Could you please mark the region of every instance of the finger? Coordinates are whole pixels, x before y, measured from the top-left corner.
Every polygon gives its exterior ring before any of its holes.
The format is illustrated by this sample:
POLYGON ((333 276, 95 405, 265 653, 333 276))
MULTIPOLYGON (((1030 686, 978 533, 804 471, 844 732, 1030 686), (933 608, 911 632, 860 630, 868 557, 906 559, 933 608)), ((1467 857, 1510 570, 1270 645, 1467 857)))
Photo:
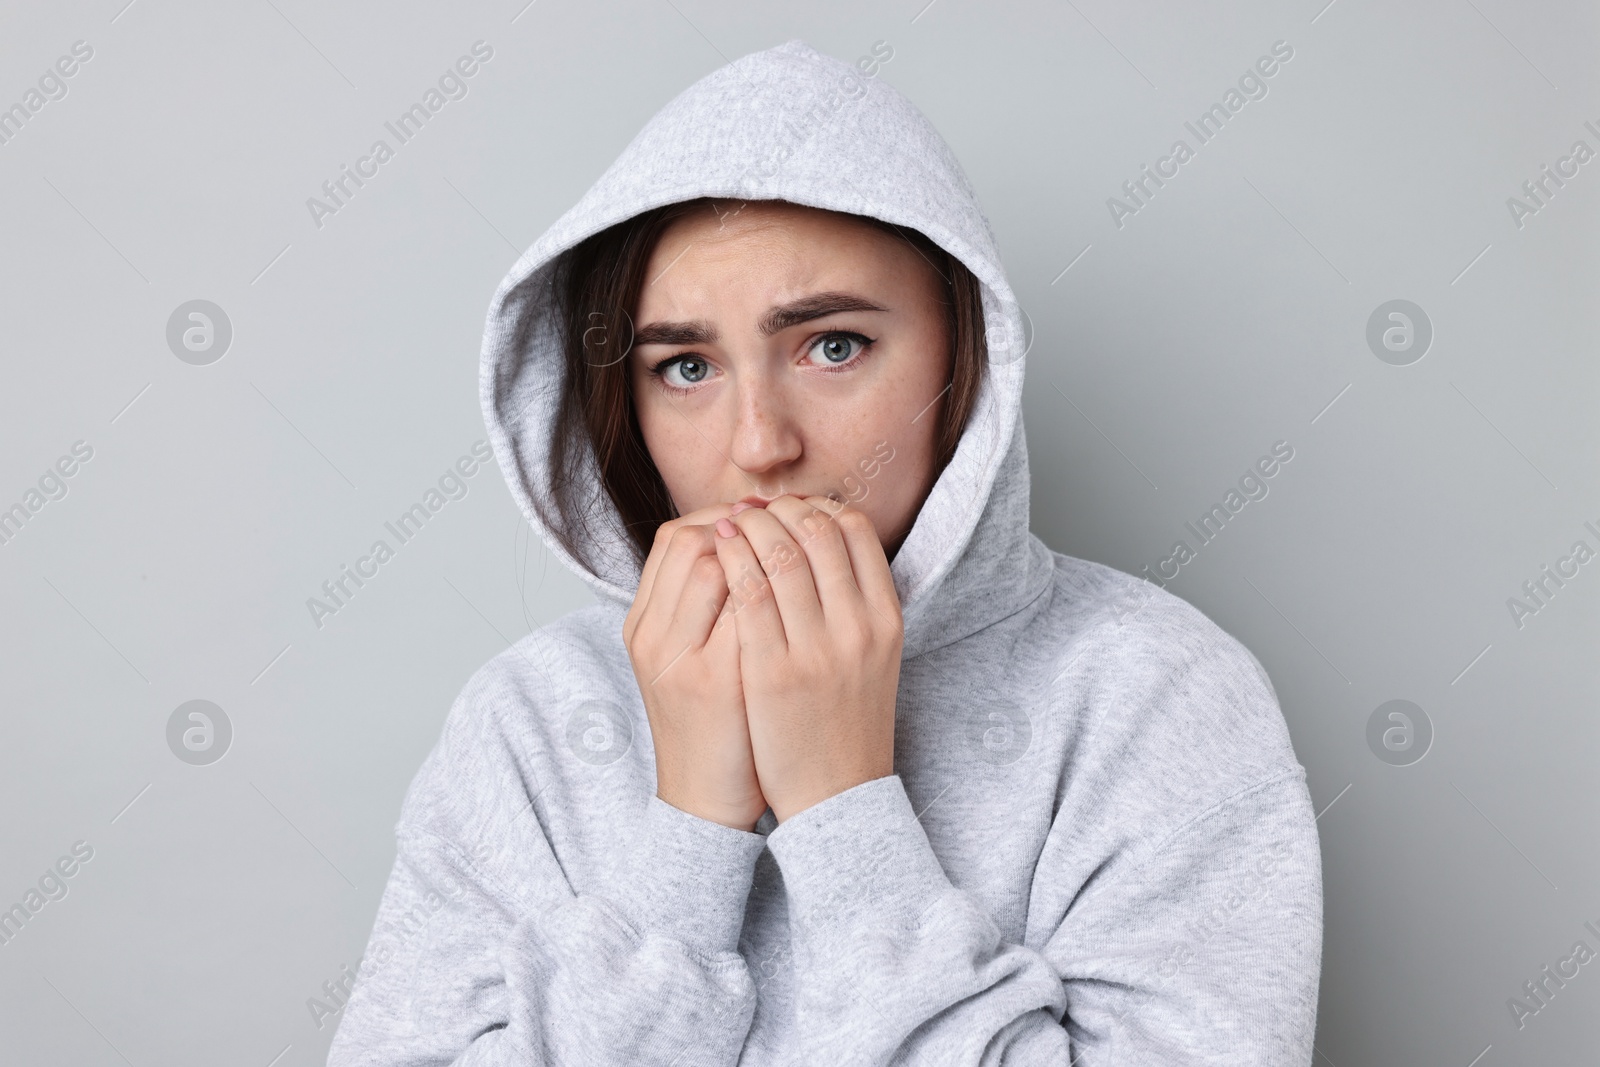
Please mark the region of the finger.
POLYGON ((871 519, 863 511, 846 507, 838 509, 834 518, 849 553, 856 582, 867 602, 883 617, 894 622, 897 629, 902 629, 901 606, 886 556, 871 519))
POLYGON ((685 524, 679 526, 671 535, 656 572, 644 613, 636 629, 655 634, 670 633, 675 624, 675 617, 685 593, 691 571, 700 559, 715 556, 713 528, 705 525, 685 524))
POLYGON ((693 560, 672 616, 669 633, 690 648, 698 649, 705 646, 712 633, 713 625, 723 610, 729 592, 720 561, 716 557, 714 547, 710 547, 706 553, 693 560))
POLYGON ((695 511, 662 524, 657 530, 652 546, 641 572, 641 577, 635 597, 624 623, 624 635, 628 640, 649 603, 656 576, 673 534, 679 526, 686 524, 711 524, 716 518, 728 515, 731 510, 732 504, 716 504, 695 511))
POLYGON ((804 552, 778 517, 764 508, 752 508, 741 512, 730 520, 742 531, 755 553, 772 587, 787 641, 792 643, 808 641, 821 632, 824 624, 824 615, 810 565, 804 552))
POLYGON ((785 494, 768 503, 766 510, 781 521, 793 540, 804 551, 825 621, 831 613, 862 602, 862 594, 856 582, 849 553, 832 512, 822 510, 812 501, 825 498, 801 498, 785 494))
POLYGON ((740 648, 734 612, 734 602, 731 595, 722 603, 703 649, 706 661, 713 670, 732 668, 737 675, 740 648))
POLYGON ((772 587, 750 542, 733 520, 717 524, 715 540, 718 558, 723 567, 729 590, 726 619, 735 623, 740 649, 759 654, 780 654, 787 650, 787 638, 772 587))

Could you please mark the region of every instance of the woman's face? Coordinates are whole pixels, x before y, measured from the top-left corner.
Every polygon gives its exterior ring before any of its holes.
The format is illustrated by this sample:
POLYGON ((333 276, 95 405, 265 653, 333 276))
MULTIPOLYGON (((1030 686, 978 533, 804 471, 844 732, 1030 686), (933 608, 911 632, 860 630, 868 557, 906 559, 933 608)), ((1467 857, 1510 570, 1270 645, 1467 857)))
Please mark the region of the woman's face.
POLYGON ((941 279, 911 243, 848 216, 806 207, 766 202, 719 202, 716 208, 676 220, 662 233, 647 267, 628 367, 637 414, 646 445, 681 515, 715 503, 763 502, 779 495, 833 495, 868 515, 890 557, 909 531, 934 480, 935 438, 949 378, 950 341, 943 316, 941 279))

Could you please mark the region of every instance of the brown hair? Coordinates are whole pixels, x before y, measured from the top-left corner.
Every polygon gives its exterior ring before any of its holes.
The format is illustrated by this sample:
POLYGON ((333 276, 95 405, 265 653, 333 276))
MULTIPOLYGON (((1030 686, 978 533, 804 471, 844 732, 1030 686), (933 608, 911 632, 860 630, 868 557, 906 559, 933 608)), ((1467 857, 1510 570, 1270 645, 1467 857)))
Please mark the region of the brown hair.
MULTIPOLYGON (((563 389, 553 432, 554 501, 562 519, 556 532, 574 558, 583 559, 577 531, 589 528, 594 487, 577 484, 579 441, 589 442, 606 492, 621 518, 637 561, 643 565, 658 526, 677 516, 676 508, 646 446, 636 415, 626 360, 632 341, 633 321, 648 261, 660 236, 671 222, 699 210, 718 209, 709 197, 654 208, 594 234, 560 256, 554 268, 553 284, 565 358, 563 389)), ((954 454, 980 389, 987 359, 980 283, 963 264, 920 232, 867 216, 851 216, 907 240, 942 278, 947 334, 951 339, 949 396, 941 406, 935 441, 935 479, 954 454)))

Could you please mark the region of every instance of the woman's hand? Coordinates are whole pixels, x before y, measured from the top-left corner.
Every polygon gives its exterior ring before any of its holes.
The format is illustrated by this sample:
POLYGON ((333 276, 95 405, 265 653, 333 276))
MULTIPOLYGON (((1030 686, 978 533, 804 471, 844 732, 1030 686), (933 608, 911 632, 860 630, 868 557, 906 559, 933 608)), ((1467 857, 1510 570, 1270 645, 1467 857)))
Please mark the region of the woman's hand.
POLYGON ((738 640, 731 625, 714 632, 713 625, 726 604, 728 589, 714 546, 713 520, 729 515, 732 506, 721 503, 672 520, 659 527, 633 603, 624 622, 623 636, 648 716, 654 746, 659 797, 683 812, 750 832, 767 807, 756 774, 741 683, 738 640))
POLYGON ((730 591, 716 630, 737 630, 740 674, 759 785, 779 821, 854 786, 892 774, 895 707, 904 634, 900 606, 882 544, 866 514, 829 498, 783 495, 761 508, 747 507, 716 523, 715 549, 730 591))

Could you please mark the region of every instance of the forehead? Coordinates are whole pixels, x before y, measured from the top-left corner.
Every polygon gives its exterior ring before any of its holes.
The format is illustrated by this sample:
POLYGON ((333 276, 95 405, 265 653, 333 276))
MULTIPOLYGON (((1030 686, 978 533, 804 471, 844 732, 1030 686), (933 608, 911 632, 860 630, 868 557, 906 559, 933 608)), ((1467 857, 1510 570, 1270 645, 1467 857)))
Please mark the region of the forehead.
POLYGON ((920 271, 906 269, 911 262, 922 263, 919 253, 908 242, 860 217, 787 203, 720 201, 672 221, 663 231, 650 256, 639 301, 640 308, 761 289, 770 297, 818 286, 899 286, 927 284, 920 271))

